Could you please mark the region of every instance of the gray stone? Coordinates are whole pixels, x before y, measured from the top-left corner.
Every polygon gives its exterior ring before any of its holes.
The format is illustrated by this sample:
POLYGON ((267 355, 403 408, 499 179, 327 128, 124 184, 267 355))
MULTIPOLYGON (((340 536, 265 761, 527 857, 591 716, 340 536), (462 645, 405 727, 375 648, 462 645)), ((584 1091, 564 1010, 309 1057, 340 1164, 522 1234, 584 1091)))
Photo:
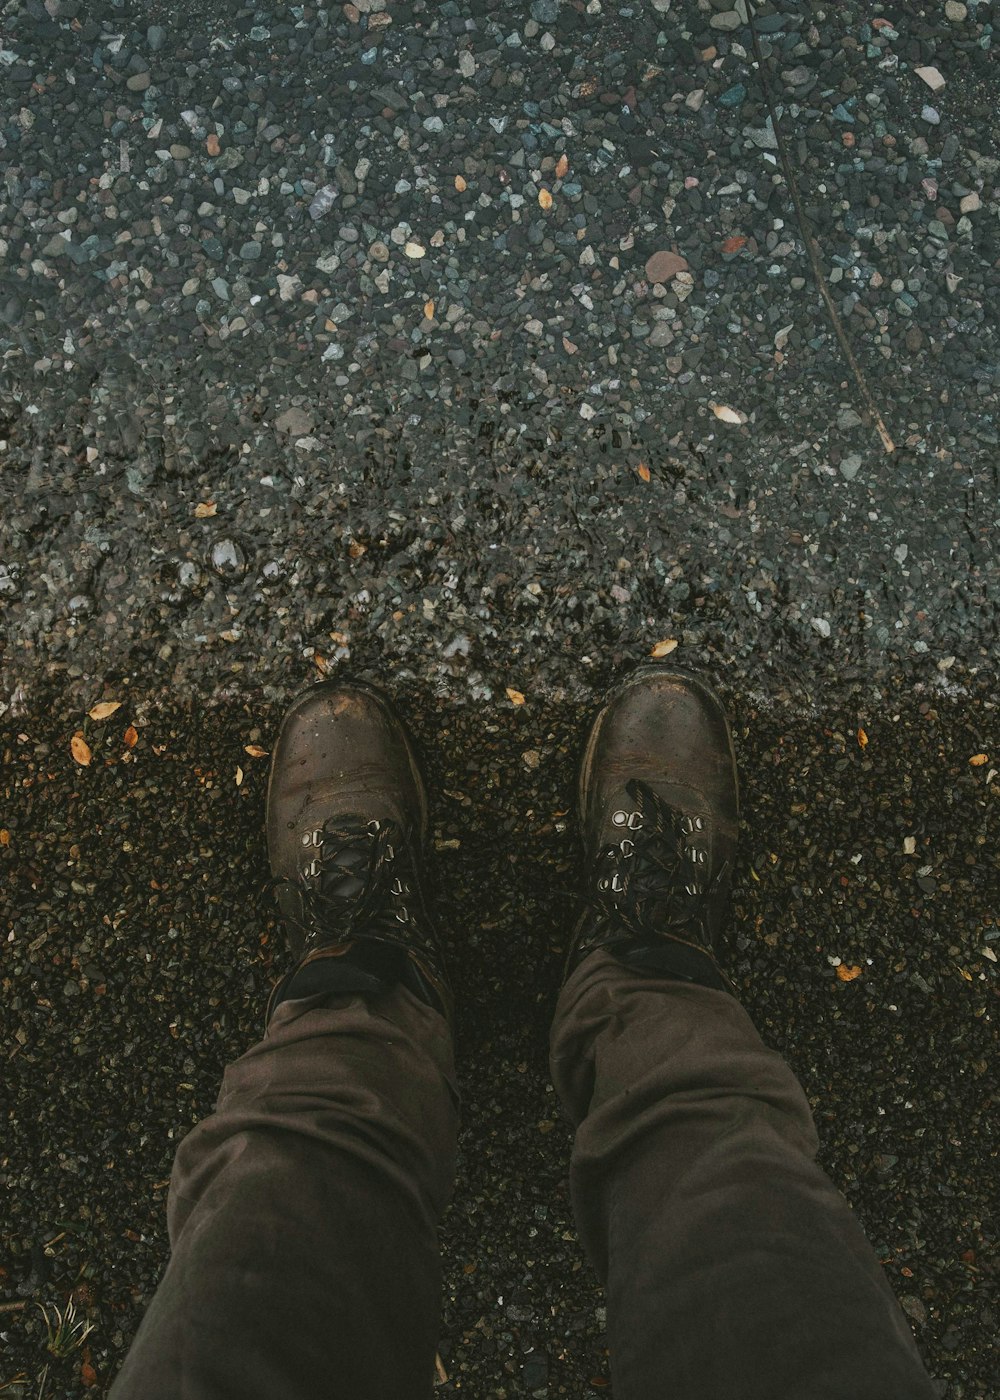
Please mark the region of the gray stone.
POLYGON ((843 477, 848 480, 853 480, 857 475, 863 463, 863 457, 859 454, 850 454, 841 461, 840 466, 840 471, 843 477))

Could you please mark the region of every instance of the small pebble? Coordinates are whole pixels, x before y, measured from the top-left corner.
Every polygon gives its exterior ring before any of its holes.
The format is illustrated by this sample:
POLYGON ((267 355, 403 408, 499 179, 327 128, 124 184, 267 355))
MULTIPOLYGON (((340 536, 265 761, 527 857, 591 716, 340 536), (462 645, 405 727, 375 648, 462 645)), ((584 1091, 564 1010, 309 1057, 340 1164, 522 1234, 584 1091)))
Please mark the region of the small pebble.
POLYGON ((946 85, 946 80, 938 69, 932 66, 925 66, 914 69, 915 73, 935 94, 943 90, 946 85))
POLYGON ((680 273, 688 270, 689 265, 686 259, 676 252, 666 250, 654 253, 648 259, 645 265, 646 278, 653 283, 666 284, 680 273))

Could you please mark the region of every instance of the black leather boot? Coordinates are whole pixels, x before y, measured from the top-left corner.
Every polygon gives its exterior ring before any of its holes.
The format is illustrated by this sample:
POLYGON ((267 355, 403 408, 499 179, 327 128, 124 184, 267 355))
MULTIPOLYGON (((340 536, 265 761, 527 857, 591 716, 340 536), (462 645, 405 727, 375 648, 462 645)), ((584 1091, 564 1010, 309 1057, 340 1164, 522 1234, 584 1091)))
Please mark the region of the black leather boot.
POLYGON ((267 1018, 281 1001, 322 991, 345 992, 375 990, 401 982, 450 1019, 452 1007, 439 943, 427 911, 422 884, 423 855, 429 831, 426 791, 411 740, 387 698, 366 684, 332 681, 318 685, 296 698, 284 717, 272 758, 266 816, 269 859, 295 968, 272 991, 267 1018))
POLYGON ((592 951, 605 948, 630 968, 733 991, 719 961, 738 834, 738 787, 735 755, 728 722, 720 701, 705 681, 676 670, 645 664, 611 692, 592 727, 580 772, 579 811, 584 848, 588 906, 576 929, 567 963, 567 975, 592 951))

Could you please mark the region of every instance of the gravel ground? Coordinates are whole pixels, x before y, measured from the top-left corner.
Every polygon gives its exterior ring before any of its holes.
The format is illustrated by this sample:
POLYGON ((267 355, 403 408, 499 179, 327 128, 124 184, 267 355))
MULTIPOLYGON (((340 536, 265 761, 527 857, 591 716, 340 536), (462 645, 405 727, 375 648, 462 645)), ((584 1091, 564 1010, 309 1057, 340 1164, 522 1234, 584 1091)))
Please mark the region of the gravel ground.
POLYGON ((1000 112, 992 0, 760 4, 752 30, 741 0, 551 0, 267 6, 0 0, 0 543, 4 1040, 0 1372, 34 1400, 45 1353, 37 1302, 62 1305, 71 1287, 96 1327, 87 1348, 51 1368, 48 1397, 99 1394, 114 1372, 164 1260, 164 1185, 176 1139, 211 1106, 222 1066, 259 1032, 262 1001, 282 958, 264 887, 263 758, 286 700, 312 679, 344 668, 382 679, 401 695, 439 770, 440 882, 460 1001, 466 1109, 462 1181, 443 1236, 450 1278, 442 1353, 452 1388, 481 1396, 586 1394, 607 1384, 600 1297, 576 1246, 565 1199, 568 1141, 545 1080, 544 1037, 573 882, 572 767, 590 709, 609 678, 656 646, 718 678, 737 718, 747 797, 735 969, 764 1034, 793 1061, 815 1104, 828 1165, 864 1218, 948 1400, 995 1396, 986 1120, 998 932, 996 683, 1000 474, 1000 112), (85 718, 99 700, 123 702, 106 721, 85 718), (95 757, 74 762, 76 735, 95 757))

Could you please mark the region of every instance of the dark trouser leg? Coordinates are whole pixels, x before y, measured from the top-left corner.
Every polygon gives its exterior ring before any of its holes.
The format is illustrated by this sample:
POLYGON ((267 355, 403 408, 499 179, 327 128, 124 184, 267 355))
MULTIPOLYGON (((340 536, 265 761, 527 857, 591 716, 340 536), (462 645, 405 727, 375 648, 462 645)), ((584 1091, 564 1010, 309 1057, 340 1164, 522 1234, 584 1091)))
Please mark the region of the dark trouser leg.
POLYGON ((571 1173, 574 1206, 583 1243, 607 1289, 612 1372, 617 1400, 866 1400, 929 1400, 936 1394, 878 1261, 848 1205, 813 1160, 818 1143, 805 1096, 782 1058, 765 1048, 745 1011, 725 992, 629 973, 603 952, 583 962, 563 988, 552 1032, 552 1069, 555 1085, 577 1129, 571 1173))
POLYGON ((316 996, 285 1002, 276 1010, 264 1040, 227 1070, 215 1113, 189 1134, 178 1148, 167 1209, 172 1258, 111 1394, 115 1400, 427 1400, 431 1393, 439 1319, 440 1270, 435 1229, 452 1190, 457 1124, 450 1035, 443 1019, 404 988, 397 988, 364 996, 316 996))

